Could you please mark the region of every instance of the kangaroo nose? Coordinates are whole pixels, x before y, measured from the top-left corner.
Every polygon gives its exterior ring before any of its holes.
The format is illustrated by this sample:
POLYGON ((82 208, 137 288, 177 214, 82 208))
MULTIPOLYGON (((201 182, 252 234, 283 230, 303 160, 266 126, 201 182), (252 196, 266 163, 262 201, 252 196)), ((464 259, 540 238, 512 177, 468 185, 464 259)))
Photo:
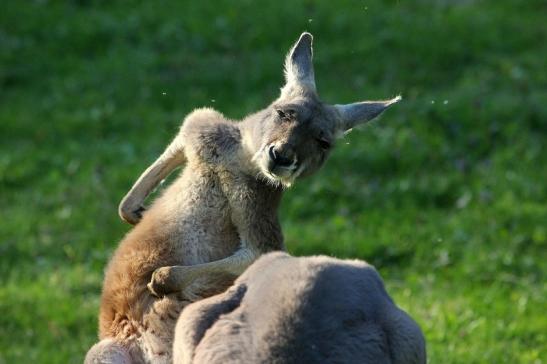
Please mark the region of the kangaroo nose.
POLYGON ((277 150, 274 146, 270 146, 269 151, 269 156, 273 163, 277 166, 283 167, 287 167, 293 164, 294 160, 293 158, 288 158, 282 155, 282 153, 277 150))

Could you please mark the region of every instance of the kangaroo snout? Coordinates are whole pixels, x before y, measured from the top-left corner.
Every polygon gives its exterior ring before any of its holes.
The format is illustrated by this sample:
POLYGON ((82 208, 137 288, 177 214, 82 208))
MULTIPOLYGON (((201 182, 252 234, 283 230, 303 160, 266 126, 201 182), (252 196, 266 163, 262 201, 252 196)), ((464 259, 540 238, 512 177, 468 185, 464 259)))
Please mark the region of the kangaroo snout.
POLYGON ((270 159, 271 165, 271 170, 275 169, 275 167, 279 167, 288 168, 296 164, 296 159, 294 154, 289 151, 285 151, 278 147, 272 145, 269 147, 268 154, 270 159))

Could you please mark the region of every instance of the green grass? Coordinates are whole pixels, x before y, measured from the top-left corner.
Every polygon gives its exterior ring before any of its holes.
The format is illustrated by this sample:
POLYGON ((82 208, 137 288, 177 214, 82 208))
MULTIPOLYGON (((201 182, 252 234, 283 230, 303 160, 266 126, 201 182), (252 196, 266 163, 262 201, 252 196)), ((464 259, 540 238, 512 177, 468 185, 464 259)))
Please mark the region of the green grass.
POLYGON ((96 321, 103 269, 117 242, 129 228, 117 218, 117 204, 138 175, 162 150, 174 134, 181 119, 196 106, 213 106, 234 118, 263 107, 275 97, 282 82, 282 57, 303 29, 314 33, 318 88, 324 100, 338 103, 403 94, 405 101, 388 111, 382 119, 342 140, 327 165, 318 175, 300 182, 286 194, 281 216, 289 250, 296 255, 321 254, 365 259, 378 266, 394 299, 418 321, 426 334, 430 363, 547 363, 547 274, 547 50, 546 1, 443 0, 389 1, 282 1, 257 3, 250 1, 145 2, 117 1, 6 1, 0 12, 0 275, 0 363, 78 363, 96 338, 96 321))

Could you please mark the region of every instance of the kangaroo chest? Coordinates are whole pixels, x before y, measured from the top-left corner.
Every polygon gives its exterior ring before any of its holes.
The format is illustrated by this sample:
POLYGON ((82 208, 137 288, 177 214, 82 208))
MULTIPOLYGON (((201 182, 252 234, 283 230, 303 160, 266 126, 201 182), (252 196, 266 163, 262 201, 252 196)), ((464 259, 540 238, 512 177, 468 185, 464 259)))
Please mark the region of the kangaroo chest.
POLYGON ((216 175, 213 171, 193 168, 190 166, 183 171, 181 177, 163 194, 161 203, 171 205, 167 210, 174 211, 175 218, 170 220, 171 244, 174 252, 180 265, 192 265, 220 259, 229 256, 239 247, 239 234, 232 221, 232 209, 216 175))

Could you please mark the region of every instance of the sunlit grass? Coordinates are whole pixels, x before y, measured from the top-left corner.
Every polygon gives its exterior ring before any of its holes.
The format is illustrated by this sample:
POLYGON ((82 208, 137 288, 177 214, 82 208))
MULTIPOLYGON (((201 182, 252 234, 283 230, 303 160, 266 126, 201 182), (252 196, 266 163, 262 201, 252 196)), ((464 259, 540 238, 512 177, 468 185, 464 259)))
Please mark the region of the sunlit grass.
POLYGON ((88 347, 96 340, 98 302, 104 265, 128 227, 117 218, 117 204, 136 178, 171 139, 184 115, 197 106, 212 106, 235 118, 264 106, 276 96, 282 81, 282 57, 303 29, 314 33, 318 90, 327 102, 346 102, 403 94, 404 100, 376 122, 341 139, 327 166, 316 176, 300 181, 286 194, 281 213, 288 250, 297 255, 321 254, 365 259, 377 266, 395 300, 417 320, 425 332, 431 363, 542 363, 547 356, 546 278, 547 244, 547 137, 547 89, 545 3, 541 1, 388 1, 254 2, 248 1, 156 2, 50 1, 23 2, 10 0, 0 10, 0 292, 0 363, 39 362, 81 362, 88 347))

